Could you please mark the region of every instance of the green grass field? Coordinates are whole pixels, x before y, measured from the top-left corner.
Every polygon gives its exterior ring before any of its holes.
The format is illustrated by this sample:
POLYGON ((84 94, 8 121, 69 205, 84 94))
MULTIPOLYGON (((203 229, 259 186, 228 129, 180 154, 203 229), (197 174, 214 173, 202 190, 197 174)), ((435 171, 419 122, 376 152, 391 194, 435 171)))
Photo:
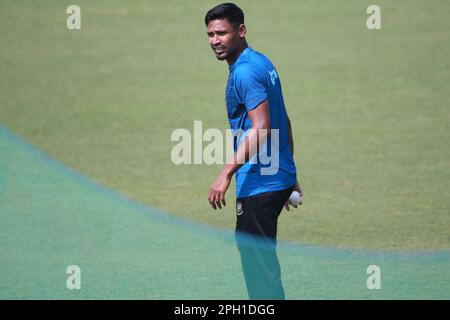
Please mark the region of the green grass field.
MULTIPOLYGON (((125 280, 115 288, 123 293, 118 297, 223 297, 219 291, 214 295, 186 286, 182 293, 169 284, 166 291, 151 295, 148 286, 138 293, 122 283, 139 286, 135 274, 146 274, 145 264, 155 251, 145 247, 149 231, 179 234, 163 224, 152 224, 146 215, 140 215, 114 198, 120 194, 163 214, 228 231, 234 229, 234 184, 227 194, 228 207, 221 212, 212 210, 207 200, 209 188, 221 166, 195 165, 174 165, 170 160, 172 130, 179 128, 193 129, 194 120, 202 120, 204 128, 227 129, 224 95, 228 69, 225 62, 218 62, 209 48, 203 22, 205 12, 218 2, 208 1, 76 1, 82 11, 82 30, 69 32, 66 27, 66 9, 73 1, 18 1, 0 2, 1 71, 0 76, 0 124, 6 128, 0 141, 0 229, 1 233, 0 298, 23 297, 54 297, 58 290, 48 285, 53 279, 49 270, 65 267, 73 252, 97 272, 88 275, 108 287, 111 277, 125 280), (39 269, 50 275, 28 290, 27 285, 37 274, 26 272, 26 257, 40 260, 39 269), (75 183, 79 176, 86 176, 116 193, 113 198, 96 197, 97 189, 75 183), (45 165, 52 157, 78 173, 75 178, 45 165), (22 139, 47 155, 38 161, 22 139), (130 260, 129 267, 122 270, 117 263, 130 260), (111 264, 118 268, 102 274, 111 264), (31 254, 45 248, 37 258, 31 254), (115 257, 107 257, 107 252, 116 252, 115 257)), ((410 284, 418 294, 412 297, 448 297, 448 250, 450 246, 450 199, 446 193, 450 188, 450 1, 376 1, 381 8, 382 30, 369 31, 366 27, 366 9, 372 1, 285 1, 278 3, 264 0, 238 3, 246 13, 247 35, 250 46, 270 57, 278 70, 289 115, 293 123, 296 159, 305 193, 305 203, 301 208, 282 215, 279 224, 279 239, 297 244, 329 249, 379 250, 388 255, 392 252, 431 252, 432 260, 411 258, 421 266, 411 266, 409 258, 403 261, 410 275, 418 275, 418 281, 410 284), (419 290, 429 277, 435 279, 427 290, 419 290)), ((345 284, 336 280, 335 291, 327 289, 327 282, 322 282, 311 292, 288 288, 294 298, 311 297, 402 297, 408 286, 377 296, 369 296, 358 288, 347 294, 345 284)), ((343 258, 330 258, 319 269, 314 262, 328 256, 326 252, 316 255, 304 270, 285 277, 316 275, 332 266, 340 266, 350 277, 354 271, 343 258)), ((191 274, 199 281, 223 259, 236 258, 233 245, 213 241, 192 255, 203 256, 216 244, 226 246, 229 252, 202 269, 203 275, 191 274)), ((244 297, 240 278, 224 289, 224 295, 236 298, 244 297)), ((295 270, 296 263, 310 257, 308 252, 298 258, 286 257, 287 270, 295 270)), ((81 297, 111 297, 98 287, 81 297)), ((222 273, 240 269, 236 262, 222 273)), ((397 258, 382 258, 389 267, 397 258)), ((371 264, 366 258, 361 258, 359 266, 371 264)), ((160 260, 173 264, 169 254, 160 260)), ((178 237, 166 249, 175 249, 178 237)), ((73 297, 66 291, 58 297, 73 297)), ((228 277, 216 276, 219 283, 228 277)))

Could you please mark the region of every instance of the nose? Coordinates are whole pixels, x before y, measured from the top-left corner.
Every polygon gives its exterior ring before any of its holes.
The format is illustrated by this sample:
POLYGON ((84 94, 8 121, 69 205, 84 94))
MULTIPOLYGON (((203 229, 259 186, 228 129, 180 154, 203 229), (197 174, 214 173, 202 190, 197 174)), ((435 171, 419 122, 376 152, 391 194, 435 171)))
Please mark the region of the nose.
POLYGON ((213 35, 215 36, 211 37, 210 41, 212 45, 216 45, 220 44, 220 40, 218 36, 217 35, 213 35))

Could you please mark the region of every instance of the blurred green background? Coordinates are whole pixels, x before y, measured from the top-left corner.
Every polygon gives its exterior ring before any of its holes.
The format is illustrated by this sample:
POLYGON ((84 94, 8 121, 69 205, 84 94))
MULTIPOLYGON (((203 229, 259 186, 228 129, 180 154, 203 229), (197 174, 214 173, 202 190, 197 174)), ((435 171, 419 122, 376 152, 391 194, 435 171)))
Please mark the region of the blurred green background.
MULTIPOLYGON (((293 122, 296 160, 305 194, 304 206, 281 216, 279 224, 279 239, 301 243, 339 247, 395 249, 445 249, 450 247, 450 199, 446 193, 450 188, 450 28, 449 1, 376 1, 381 8, 382 30, 369 31, 366 27, 366 8, 374 1, 277 1, 239 1, 246 15, 248 43, 255 49, 267 55, 277 67, 282 83, 287 110, 293 122)), ((174 165, 169 158, 174 143, 169 139, 175 128, 193 129, 194 120, 203 120, 203 128, 227 129, 224 94, 228 70, 226 63, 217 61, 208 45, 203 19, 206 11, 218 3, 210 1, 76 1, 81 8, 81 30, 68 30, 66 9, 73 1, 18 1, 0 1, 0 62, 0 122, 16 134, 63 163, 98 182, 131 198, 176 215, 229 230, 234 229, 234 182, 227 195, 228 207, 221 212, 211 210, 207 198, 209 187, 220 170, 220 165, 174 165)), ((14 201, 21 201, 20 194, 13 196, 14 201)))

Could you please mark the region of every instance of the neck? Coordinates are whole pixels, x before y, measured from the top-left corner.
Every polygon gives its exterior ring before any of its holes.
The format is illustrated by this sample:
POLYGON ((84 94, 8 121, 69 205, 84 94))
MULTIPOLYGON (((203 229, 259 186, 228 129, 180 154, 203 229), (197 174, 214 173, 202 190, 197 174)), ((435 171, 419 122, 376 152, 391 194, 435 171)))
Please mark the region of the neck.
POLYGON ((236 52, 233 56, 227 59, 226 58, 228 65, 232 65, 237 59, 242 52, 248 47, 248 45, 245 39, 241 42, 241 43, 236 52))

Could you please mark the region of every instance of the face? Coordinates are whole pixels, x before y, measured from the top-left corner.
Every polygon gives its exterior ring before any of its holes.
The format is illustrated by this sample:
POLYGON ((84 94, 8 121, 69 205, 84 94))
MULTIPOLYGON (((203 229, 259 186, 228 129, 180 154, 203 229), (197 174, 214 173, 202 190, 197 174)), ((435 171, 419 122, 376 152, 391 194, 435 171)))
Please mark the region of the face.
POLYGON ((233 25, 229 23, 227 19, 219 19, 210 21, 207 26, 207 33, 209 42, 213 51, 218 59, 221 60, 233 61, 240 47, 245 35, 245 27, 242 23, 237 30, 233 25))

